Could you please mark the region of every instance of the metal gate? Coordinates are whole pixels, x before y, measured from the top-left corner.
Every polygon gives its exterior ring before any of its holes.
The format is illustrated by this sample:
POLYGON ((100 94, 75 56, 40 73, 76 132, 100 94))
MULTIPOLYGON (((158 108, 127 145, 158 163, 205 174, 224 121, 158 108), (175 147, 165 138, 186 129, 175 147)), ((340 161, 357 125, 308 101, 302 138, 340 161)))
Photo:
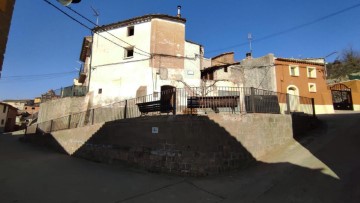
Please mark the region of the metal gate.
POLYGON ((332 98, 333 102, 334 110, 353 110, 353 103, 352 99, 351 90, 350 88, 343 84, 336 84, 331 87, 330 88, 332 94, 332 98))

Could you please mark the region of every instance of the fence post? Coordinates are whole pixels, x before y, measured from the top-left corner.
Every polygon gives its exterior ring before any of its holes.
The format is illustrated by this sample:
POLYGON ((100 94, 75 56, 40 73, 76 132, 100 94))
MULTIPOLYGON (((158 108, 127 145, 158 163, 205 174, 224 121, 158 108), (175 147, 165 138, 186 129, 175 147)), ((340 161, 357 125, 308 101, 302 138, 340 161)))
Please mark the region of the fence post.
POLYGON ((68 124, 68 129, 70 129, 71 123, 71 115, 69 115, 68 124))
POLYGON ((50 128, 49 132, 52 132, 53 122, 53 120, 51 120, 50 123, 50 128))
POLYGON ((286 114, 290 114, 291 110, 290 107, 291 109, 290 104, 290 96, 287 92, 286 97, 286 101, 287 109, 286 114))
POLYGON ((93 126, 94 122, 94 118, 95 114, 94 113, 94 109, 92 109, 92 122, 91 122, 93 126))
POLYGON ((254 99, 255 93, 255 88, 253 87, 251 87, 251 93, 250 97, 251 105, 251 109, 252 113, 256 113, 255 104, 255 97, 254 99))
POLYGON ((313 117, 315 118, 316 117, 315 106, 315 99, 313 98, 311 98, 312 107, 313 113, 313 117))
POLYGON ((128 118, 127 117, 127 101, 129 100, 125 100, 125 104, 124 115, 124 119, 128 118))
POLYGON ((176 88, 173 88, 173 115, 176 115, 176 88))

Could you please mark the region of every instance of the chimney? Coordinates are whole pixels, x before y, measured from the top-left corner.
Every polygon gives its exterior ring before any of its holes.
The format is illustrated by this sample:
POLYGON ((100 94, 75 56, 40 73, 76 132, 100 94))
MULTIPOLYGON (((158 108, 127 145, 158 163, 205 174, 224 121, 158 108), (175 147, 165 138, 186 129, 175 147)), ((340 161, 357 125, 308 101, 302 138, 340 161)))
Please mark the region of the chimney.
POLYGON ((177 16, 179 18, 181 18, 181 6, 179 4, 177 7, 178 11, 177 16))
POLYGON ((246 59, 252 59, 252 53, 251 52, 247 52, 246 55, 246 59))

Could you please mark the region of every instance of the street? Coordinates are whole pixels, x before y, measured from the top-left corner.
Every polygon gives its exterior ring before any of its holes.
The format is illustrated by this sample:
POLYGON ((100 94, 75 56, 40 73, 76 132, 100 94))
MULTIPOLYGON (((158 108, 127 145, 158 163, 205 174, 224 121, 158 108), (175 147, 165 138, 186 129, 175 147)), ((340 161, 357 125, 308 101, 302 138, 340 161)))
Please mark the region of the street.
POLYGON ((360 152, 360 113, 344 114, 320 115, 323 126, 311 132, 305 136, 265 156, 253 167, 216 176, 199 178, 189 177, 180 177, 171 175, 151 173, 143 170, 123 165, 111 165, 79 159, 28 143, 23 143, 18 140, 21 135, 0 134, 0 202, 360 202, 360 160, 358 156, 360 152))

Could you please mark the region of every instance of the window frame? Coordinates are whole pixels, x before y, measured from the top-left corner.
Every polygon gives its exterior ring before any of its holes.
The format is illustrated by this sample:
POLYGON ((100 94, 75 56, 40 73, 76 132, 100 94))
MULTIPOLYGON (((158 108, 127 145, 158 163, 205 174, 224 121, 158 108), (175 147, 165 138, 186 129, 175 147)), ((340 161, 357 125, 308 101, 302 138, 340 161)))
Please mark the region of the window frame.
POLYGON ((135 32, 135 26, 128 26, 127 29, 127 37, 129 37, 134 36, 135 32))
POLYGON ((310 78, 317 78, 316 69, 316 67, 307 66, 307 77, 310 78), (309 72, 309 70, 313 70, 311 71, 312 73, 309 72))
POLYGON ((133 47, 128 47, 124 48, 124 59, 129 59, 134 57, 134 47, 132 46, 133 47), (132 55, 130 56, 128 55, 130 50, 131 52, 132 50, 132 55))
POLYGON ((300 75, 299 66, 297 65, 289 65, 289 75, 295 77, 301 76, 300 75), (292 74, 292 71, 294 67, 294 74, 292 74))
POLYGON ((317 91, 316 83, 308 83, 308 89, 310 93, 316 93, 317 91), (310 87, 313 86, 313 88, 310 87))

